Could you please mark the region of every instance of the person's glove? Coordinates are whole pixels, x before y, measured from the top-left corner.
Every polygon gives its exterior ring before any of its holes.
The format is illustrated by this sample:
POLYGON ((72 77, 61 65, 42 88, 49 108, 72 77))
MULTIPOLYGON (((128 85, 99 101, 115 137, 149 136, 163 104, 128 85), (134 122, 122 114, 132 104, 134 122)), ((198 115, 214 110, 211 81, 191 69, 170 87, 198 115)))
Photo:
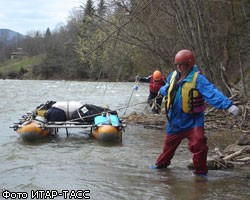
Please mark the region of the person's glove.
POLYGON ((239 112, 239 108, 237 106, 234 105, 230 106, 227 110, 227 111, 235 116, 237 116, 239 112))

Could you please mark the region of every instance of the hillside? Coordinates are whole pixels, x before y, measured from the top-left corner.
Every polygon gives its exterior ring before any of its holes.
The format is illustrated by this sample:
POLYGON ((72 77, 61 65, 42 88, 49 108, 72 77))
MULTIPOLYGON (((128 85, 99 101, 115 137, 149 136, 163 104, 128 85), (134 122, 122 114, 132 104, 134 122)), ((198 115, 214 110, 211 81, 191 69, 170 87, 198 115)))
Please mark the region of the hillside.
POLYGON ((26 36, 12 30, 8 29, 0 29, 0 42, 6 44, 11 44, 13 41, 20 40, 24 39, 26 36))
POLYGON ((3 79, 36 79, 33 75, 32 70, 33 72, 33 66, 35 66, 39 65, 43 62, 44 56, 42 53, 41 55, 39 55, 31 57, 26 57, 19 59, 11 59, 3 63, 0 63, 0 78, 3 79))

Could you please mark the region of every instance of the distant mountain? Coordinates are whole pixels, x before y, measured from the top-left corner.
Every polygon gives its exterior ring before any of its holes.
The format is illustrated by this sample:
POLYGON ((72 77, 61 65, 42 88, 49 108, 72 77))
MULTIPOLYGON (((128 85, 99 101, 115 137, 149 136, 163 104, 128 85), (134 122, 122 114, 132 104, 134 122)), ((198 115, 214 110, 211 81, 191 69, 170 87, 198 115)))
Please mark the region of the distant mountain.
POLYGON ((15 42, 15 41, 24 39, 26 36, 19 33, 11 30, 9 29, 0 29, 0 43, 9 44, 13 43, 11 42, 15 42))

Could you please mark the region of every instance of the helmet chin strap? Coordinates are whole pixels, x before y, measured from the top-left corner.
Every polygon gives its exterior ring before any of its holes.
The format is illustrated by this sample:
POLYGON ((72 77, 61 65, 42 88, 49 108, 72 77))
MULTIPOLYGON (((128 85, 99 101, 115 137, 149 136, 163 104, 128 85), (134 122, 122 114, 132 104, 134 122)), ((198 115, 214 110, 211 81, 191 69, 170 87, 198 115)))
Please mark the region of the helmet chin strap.
POLYGON ((179 73, 182 75, 185 75, 189 73, 191 71, 190 68, 188 68, 184 71, 179 73))
POLYGON ((182 72, 181 72, 177 69, 176 69, 181 76, 187 75, 191 70, 191 69, 187 63, 187 67, 186 70, 185 70, 182 72))

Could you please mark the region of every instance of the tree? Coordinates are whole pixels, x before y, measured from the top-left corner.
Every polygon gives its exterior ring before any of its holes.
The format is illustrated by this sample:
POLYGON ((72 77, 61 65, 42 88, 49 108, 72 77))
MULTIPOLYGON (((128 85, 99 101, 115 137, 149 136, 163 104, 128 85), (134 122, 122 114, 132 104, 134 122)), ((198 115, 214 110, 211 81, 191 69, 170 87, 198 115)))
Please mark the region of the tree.
POLYGON ((45 45, 45 49, 48 53, 50 51, 52 42, 52 34, 49 28, 47 28, 44 39, 45 45))
POLYGON ((106 8, 107 10, 105 3, 105 1, 104 0, 100 0, 98 6, 97 11, 97 15, 101 17, 99 18, 103 18, 104 17, 106 13, 106 8))
POLYGON ((84 11, 85 14, 84 19, 89 16, 90 17, 92 17, 94 15, 95 11, 93 4, 93 0, 87 0, 87 1, 84 11))
MULTIPOLYGON (((173 12, 179 34, 183 40, 180 43, 179 48, 189 48, 195 51, 200 66, 208 78, 216 84, 225 94, 230 95, 230 87, 225 80, 225 74, 222 69, 228 70, 230 62, 234 62, 236 58, 230 59, 230 55, 234 54, 237 50, 232 45, 235 41, 235 37, 233 37, 232 32, 236 25, 233 19, 230 1, 210 1, 188 0, 189 1, 182 0, 178 1, 170 0, 169 5, 173 12)), ((243 12, 239 10, 237 13, 243 12)))

